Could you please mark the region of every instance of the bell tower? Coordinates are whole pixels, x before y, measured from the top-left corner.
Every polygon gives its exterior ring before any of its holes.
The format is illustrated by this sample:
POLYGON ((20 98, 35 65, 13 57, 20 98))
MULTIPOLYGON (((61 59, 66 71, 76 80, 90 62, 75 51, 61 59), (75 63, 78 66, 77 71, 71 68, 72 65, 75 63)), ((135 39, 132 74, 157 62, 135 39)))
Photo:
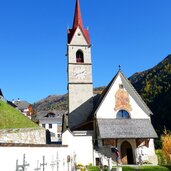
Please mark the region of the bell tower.
POLYGON ((93 92, 92 71, 91 51, 91 47, 89 34, 88 30, 83 27, 83 25, 80 8, 79 0, 76 0, 75 11, 74 16, 73 25, 71 29, 68 29, 67 51, 67 59, 68 83, 69 105, 68 125, 70 129, 71 128, 75 127, 83 122, 87 120, 87 118, 90 114, 93 108, 93 92))

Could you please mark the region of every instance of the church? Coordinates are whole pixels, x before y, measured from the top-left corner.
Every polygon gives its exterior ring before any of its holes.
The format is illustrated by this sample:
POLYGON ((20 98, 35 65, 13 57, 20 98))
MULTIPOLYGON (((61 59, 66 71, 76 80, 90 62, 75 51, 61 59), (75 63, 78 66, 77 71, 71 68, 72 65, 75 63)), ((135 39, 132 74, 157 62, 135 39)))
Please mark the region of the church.
MULTIPOLYGON (((138 164, 139 162, 153 164, 157 164, 157 158, 155 154, 154 143, 154 138, 158 137, 151 123, 150 117, 153 113, 151 111, 123 73, 120 68, 116 74, 100 95, 95 95, 93 92, 92 65, 91 54, 91 43, 88 29, 84 29, 81 13, 79 0, 76 0, 75 10, 72 29, 68 29, 67 36, 67 67, 68 89, 68 93, 69 97, 68 102, 69 106, 68 113, 63 116, 63 133, 68 130, 72 133, 76 132, 83 133, 89 133, 92 137, 93 149, 97 151, 102 156, 106 156, 116 162, 114 155, 111 150, 113 147, 117 148, 120 153, 120 162, 123 164, 138 164)), ((95 159, 96 164, 102 162, 100 156, 95 159)))

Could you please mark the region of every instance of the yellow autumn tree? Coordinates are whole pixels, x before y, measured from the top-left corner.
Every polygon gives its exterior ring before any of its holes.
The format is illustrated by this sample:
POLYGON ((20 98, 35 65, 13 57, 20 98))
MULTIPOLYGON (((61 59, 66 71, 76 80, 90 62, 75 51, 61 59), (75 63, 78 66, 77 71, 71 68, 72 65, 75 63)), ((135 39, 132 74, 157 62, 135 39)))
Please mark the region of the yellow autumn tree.
POLYGON ((162 150, 167 160, 168 164, 171 164, 171 131, 167 131, 165 128, 164 133, 161 138, 162 142, 162 150))

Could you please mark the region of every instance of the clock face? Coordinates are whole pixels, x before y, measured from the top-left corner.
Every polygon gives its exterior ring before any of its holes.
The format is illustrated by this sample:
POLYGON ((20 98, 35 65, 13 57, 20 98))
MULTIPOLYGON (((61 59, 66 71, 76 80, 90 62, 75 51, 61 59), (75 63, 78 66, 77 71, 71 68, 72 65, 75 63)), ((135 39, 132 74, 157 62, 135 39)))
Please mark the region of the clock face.
POLYGON ((86 68, 80 67, 76 67, 78 68, 75 68, 74 72, 74 76, 78 79, 84 79, 86 77, 87 73, 88 72, 84 69, 86 68))

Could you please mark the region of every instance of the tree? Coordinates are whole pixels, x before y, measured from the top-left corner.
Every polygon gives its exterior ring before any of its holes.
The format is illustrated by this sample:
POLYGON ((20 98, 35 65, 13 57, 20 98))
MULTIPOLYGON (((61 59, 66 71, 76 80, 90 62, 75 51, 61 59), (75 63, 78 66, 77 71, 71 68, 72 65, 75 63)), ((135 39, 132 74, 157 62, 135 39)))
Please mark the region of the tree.
POLYGON ((167 131, 165 128, 164 133, 161 138, 162 142, 162 150, 164 154, 166 157, 168 164, 171 164, 171 131, 167 131))

